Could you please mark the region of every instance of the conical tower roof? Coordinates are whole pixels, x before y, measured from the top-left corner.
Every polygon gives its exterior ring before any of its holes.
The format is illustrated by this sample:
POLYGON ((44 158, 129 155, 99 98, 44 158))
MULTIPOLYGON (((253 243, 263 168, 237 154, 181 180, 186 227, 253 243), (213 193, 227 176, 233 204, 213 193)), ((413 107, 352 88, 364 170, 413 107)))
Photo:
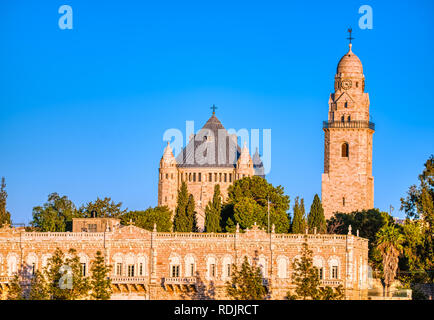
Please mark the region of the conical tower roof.
POLYGON ((213 112, 213 114, 198 133, 192 136, 186 148, 182 149, 176 159, 178 166, 183 167, 235 167, 241 152, 236 139, 229 135, 229 134, 220 121, 213 112), (194 156, 198 154, 198 158, 194 156))

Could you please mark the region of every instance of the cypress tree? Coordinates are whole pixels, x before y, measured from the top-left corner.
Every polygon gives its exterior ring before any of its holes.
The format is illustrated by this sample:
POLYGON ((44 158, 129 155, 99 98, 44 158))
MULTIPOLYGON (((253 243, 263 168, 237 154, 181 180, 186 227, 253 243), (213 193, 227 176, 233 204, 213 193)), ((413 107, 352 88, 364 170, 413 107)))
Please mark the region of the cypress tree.
POLYGON ((8 301, 9 300, 24 300, 23 289, 21 285, 20 278, 18 274, 16 274, 10 282, 9 284, 9 288, 7 296, 8 301))
POLYGON ((205 210, 205 232, 220 232, 221 230, 220 224, 222 203, 221 198, 220 186, 217 184, 214 189, 214 193, 212 201, 209 202, 205 210))
POLYGON ((317 233, 326 233, 327 228, 326 227, 326 222, 323 209, 320 198, 317 194, 315 194, 313 202, 311 206, 310 211, 308 218, 308 224, 309 232, 313 233, 316 227, 317 233))
POLYGON ((194 197, 191 193, 188 198, 188 200, 186 210, 187 224, 187 228, 186 232, 196 232, 198 231, 196 214, 195 209, 195 204, 194 197))
POLYGON ((304 205, 304 199, 301 199, 300 205, 299 202, 299 197, 295 197, 295 203, 293 209, 294 215, 291 227, 291 232, 297 234, 304 233, 305 229, 304 205))
POLYGON ((6 193, 5 187, 6 189, 5 179, 3 176, 1 180, 0 193, 0 227, 1 227, 6 224, 11 224, 10 214, 6 209, 7 191, 6 193))
POLYGON ((178 192, 177 205, 175 212, 174 221, 173 220, 174 231, 177 232, 189 232, 188 227, 189 223, 188 222, 188 218, 186 214, 186 211, 188 203, 188 199, 189 199, 187 186, 185 182, 182 182, 181 186, 178 192))
POLYGON ((96 300, 106 300, 110 299, 111 293, 111 281, 109 277, 109 274, 111 270, 111 266, 106 266, 104 257, 101 252, 102 251, 97 251, 96 256, 91 268, 92 275, 91 280, 91 291, 92 289, 91 297, 96 300))

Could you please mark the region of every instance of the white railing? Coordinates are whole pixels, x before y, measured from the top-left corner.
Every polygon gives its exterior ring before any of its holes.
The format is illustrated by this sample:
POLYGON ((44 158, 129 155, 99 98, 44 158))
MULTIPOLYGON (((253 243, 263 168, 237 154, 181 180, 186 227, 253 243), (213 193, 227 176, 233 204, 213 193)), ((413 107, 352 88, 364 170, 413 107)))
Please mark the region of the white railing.
POLYGON ((188 285, 195 284, 196 282, 196 277, 166 277, 168 278, 164 278, 164 284, 169 284, 174 285, 172 284, 184 285, 188 285))
POLYGON ((328 286, 337 286, 343 284, 343 281, 341 280, 322 280, 320 281, 321 285, 328 286))
POLYGON ((110 277, 112 285, 113 284, 141 284, 146 283, 149 281, 149 277, 141 276, 134 277, 122 276, 113 276, 115 277, 110 277))

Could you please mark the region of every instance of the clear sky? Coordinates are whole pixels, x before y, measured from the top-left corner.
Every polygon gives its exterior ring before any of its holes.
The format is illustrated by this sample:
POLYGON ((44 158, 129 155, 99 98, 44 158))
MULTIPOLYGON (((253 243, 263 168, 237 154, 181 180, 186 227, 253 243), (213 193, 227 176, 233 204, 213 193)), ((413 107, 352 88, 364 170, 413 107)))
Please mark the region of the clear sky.
POLYGON ((375 183, 375 207, 388 211, 390 203, 395 207, 394 216, 404 216, 399 211, 400 201, 410 185, 415 183, 424 163, 434 151, 434 1, 224 1, 101 1, 49 0, 39 1, 5 0, 0 2, 0 175, 6 178, 9 210, 14 222, 30 222, 33 206, 44 204, 51 192, 67 195, 77 206, 107 195, 129 209, 140 210, 157 204, 158 166, 164 147, 163 134, 166 129, 175 128, 185 131, 185 121, 193 119, 198 130, 210 116, 212 103, 218 106, 217 115, 226 128, 272 129, 272 163, 268 181, 284 187, 291 200, 297 195, 304 197, 309 207, 315 193, 320 193, 324 142, 322 121, 327 119, 329 95, 332 91, 337 62, 348 50, 347 27, 353 26, 353 50, 362 61, 371 103, 371 116, 377 127, 374 135, 373 172, 375 183), (58 28, 59 6, 69 4, 73 10, 73 30, 62 30, 58 28), (373 8, 373 30, 360 30, 358 8, 366 3, 373 8))

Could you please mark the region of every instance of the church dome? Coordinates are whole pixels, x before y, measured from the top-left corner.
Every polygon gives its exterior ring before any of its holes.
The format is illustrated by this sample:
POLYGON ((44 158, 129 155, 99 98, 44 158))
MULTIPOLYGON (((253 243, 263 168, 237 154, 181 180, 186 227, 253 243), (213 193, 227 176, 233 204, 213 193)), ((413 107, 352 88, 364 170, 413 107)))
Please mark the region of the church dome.
POLYGON ((337 68, 337 72, 338 74, 342 73, 347 74, 363 74, 363 68, 362 64, 360 60, 352 51, 352 44, 349 45, 349 50, 341 59, 338 64, 337 68))

